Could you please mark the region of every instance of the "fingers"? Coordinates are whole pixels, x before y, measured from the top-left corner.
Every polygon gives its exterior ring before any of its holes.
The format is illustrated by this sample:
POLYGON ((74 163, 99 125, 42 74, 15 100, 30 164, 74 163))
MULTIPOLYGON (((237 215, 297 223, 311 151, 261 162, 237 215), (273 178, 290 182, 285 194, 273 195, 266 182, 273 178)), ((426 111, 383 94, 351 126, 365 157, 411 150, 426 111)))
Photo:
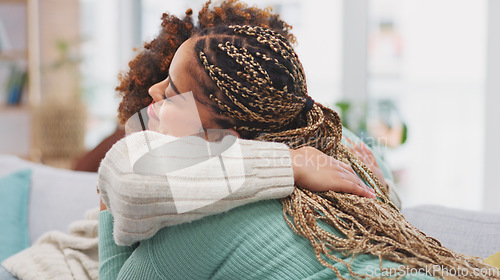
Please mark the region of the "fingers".
POLYGON ((350 165, 344 163, 340 161, 334 159, 338 167, 336 170, 332 170, 331 175, 331 182, 332 184, 330 190, 341 192, 349 193, 361 196, 372 198, 376 198, 374 191, 369 187, 359 178, 350 165))
POLYGON ((361 143, 360 147, 363 151, 366 156, 366 157, 370 159, 370 164, 378 165, 377 164, 375 158, 372 152, 368 146, 363 143, 361 143))
POLYGON ((345 169, 342 174, 342 180, 339 186, 338 190, 344 192, 354 194, 371 198, 376 198, 374 190, 366 185, 355 173, 349 165, 349 169, 345 169))
POLYGON ((371 198, 375 198, 376 196, 374 191, 373 190, 362 183, 361 184, 355 181, 352 181, 348 179, 343 179, 342 182, 339 182, 334 191, 348 193, 365 197, 371 198))
POLYGON ((306 148, 304 147, 299 149, 290 151, 292 158, 292 165, 294 173, 294 179, 296 184, 301 187, 313 191, 332 191, 349 193, 365 197, 375 198, 374 191, 365 184, 358 176, 350 165, 338 160, 319 151, 313 148, 306 148), (296 154, 301 155, 299 158, 296 154))
POLYGON ((366 151, 367 147, 364 143, 363 141, 359 141, 359 143, 356 143, 352 141, 352 140, 348 138, 344 138, 351 146, 353 151, 357 153, 358 155, 362 156, 366 156, 366 151))
POLYGON ((356 154, 357 157, 362 161, 369 166, 373 165, 378 166, 376 162, 375 158, 370 148, 362 141, 359 142, 359 144, 354 143, 351 139, 344 137, 344 138, 351 146, 351 151, 356 154))
POLYGON ((350 146, 351 151, 357 155, 357 156, 362 158, 363 157, 365 156, 363 151, 360 147, 360 145, 362 145, 362 142, 360 142, 360 144, 357 144, 350 139, 344 137, 345 140, 349 143, 351 147, 350 146))
POLYGON ((352 148, 355 148, 357 145, 350 139, 346 137, 342 137, 347 141, 345 142, 348 142, 352 148))
POLYGON ((354 194, 365 197, 370 198, 376 198, 376 196, 375 191, 371 188, 365 185, 365 187, 357 187, 359 188, 352 190, 354 191, 353 194, 354 194))
POLYGON ((357 179, 358 178, 356 174, 351 165, 347 164, 343 162, 339 161, 339 166, 345 170, 346 172, 356 175, 357 179))

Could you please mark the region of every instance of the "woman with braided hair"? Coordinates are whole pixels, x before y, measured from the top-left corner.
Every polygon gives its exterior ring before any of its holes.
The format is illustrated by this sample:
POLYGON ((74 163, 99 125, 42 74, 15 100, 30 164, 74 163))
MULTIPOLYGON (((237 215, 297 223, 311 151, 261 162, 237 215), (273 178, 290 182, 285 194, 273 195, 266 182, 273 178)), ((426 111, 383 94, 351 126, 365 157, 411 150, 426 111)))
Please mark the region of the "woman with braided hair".
POLYGON ((304 72, 296 54, 286 38, 270 28, 244 24, 225 26, 213 26, 197 30, 182 42, 167 67, 168 77, 148 90, 156 104, 150 107, 150 125, 165 133, 190 134, 193 121, 186 114, 174 128, 167 122, 175 110, 181 111, 183 104, 171 100, 188 92, 194 97, 204 129, 227 129, 235 131, 241 138, 283 143, 292 148, 313 147, 351 166, 367 185, 374 189, 378 200, 334 191, 314 192, 295 186, 291 195, 281 200, 268 200, 240 207, 225 213, 211 216, 189 223, 158 229, 151 238, 129 247, 118 247, 112 243, 110 214, 106 211, 100 213, 100 243, 101 279, 107 277, 129 279, 201 279, 208 278, 231 279, 293 279, 374 278, 386 276, 403 276, 413 268, 424 274, 408 276, 421 279, 433 278, 425 273, 443 275, 446 270, 461 268, 465 279, 484 279, 473 272, 479 269, 492 269, 476 259, 457 254, 445 248, 436 240, 426 236, 407 222, 387 196, 386 186, 342 141, 343 132, 339 117, 334 111, 315 102, 308 96, 304 72), (113 255, 106 254, 112 247, 113 255))

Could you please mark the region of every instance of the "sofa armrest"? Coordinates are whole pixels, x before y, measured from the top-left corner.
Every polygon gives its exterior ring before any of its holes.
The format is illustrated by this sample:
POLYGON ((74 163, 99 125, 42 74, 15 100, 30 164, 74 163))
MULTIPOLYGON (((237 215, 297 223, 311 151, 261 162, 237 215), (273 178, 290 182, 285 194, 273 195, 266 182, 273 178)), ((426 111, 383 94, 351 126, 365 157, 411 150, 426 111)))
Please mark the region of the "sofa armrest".
POLYGON ((446 247, 455 251, 463 254, 485 258, 495 253, 500 251, 500 213, 473 211, 445 207, 434 205, 424 205, 415 207, 406 208, 401 211, 409 222, 418 228, 424 233, 437 239, 446 247))

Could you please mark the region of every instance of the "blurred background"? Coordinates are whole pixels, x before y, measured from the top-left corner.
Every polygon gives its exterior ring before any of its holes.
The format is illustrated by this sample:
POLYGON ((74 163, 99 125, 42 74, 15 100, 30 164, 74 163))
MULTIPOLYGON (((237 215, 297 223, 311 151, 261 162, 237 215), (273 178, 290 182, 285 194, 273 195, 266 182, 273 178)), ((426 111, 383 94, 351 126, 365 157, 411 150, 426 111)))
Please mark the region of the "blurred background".
MULTIPOLYGON (((500 149, 495 142, 500 136, 500 110, 500 53, 494 50, 500 49, 500 1, 490 0, 249 0, 245 3, 263 8, 269 6, 291 25, 298 42, 296 49, 306 71, 310 95, 316 100, 337 110, 341 115, 345 126, 355 132, 384 157, 392 170, 404 207, 420 204, 435 204, 474 210, 500 211, 500 188, 495 176, 500 170, 500 149)), ((117 85, 117 75, 127 70, 127 63, 135 54, 134 49, 153 38, 159 30, 161 15, 165 10, 182 17, 187 8, 192 8, 196 14, 205 1, 191 0, 0 0, 0 153, 17 155, 30 160, 64 168, 71 168, 76 160, 114 132, 117 126, 117 109, 119 102, 114 90, 117 85)))

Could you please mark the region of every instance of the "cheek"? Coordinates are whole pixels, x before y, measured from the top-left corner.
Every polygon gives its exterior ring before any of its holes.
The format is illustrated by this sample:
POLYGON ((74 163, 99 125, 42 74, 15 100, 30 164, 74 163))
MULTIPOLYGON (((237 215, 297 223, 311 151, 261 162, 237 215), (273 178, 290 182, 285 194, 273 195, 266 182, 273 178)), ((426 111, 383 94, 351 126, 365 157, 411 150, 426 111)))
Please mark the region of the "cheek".
POLYGON ((180 108, 174 105, 164 104, 161 108, 159 114, 160 123, 159 126, 159 131, 162 133, 172 135, 177 137, 181 137, 198 133, 202 130, 202 124, 198 112, 191 110, 185 110, 185 108, 180 108))
POLYGON ((203 128, 206 129, 216 129, 223 128, 219 126, 215 120, 215 113, 214 113, 210 110, 204 107, 201 107, 201 109, 199 105, 198 110, 198 112, 203 125, 203 128))

